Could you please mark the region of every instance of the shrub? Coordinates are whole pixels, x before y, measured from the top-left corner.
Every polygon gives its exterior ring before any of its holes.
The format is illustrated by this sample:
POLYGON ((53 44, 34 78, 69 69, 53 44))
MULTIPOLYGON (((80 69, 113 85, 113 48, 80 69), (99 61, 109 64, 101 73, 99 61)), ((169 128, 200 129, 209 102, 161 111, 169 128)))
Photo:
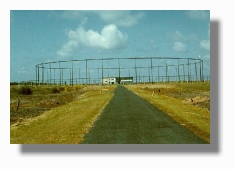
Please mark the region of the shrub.
POLYGON ((74 87, 76 91, 80 90, 81 88, 81 86, 76 86, 74 87))
POLYGON ((60 90, 56 87, 54 87, 51 89, 52 93, 60 93, 60 90))
POLYGON ((19 94, 27 95, 31 95, 33 93, 32 89, 26 86, 24 86, 19 89, 19 94))
POLYGON ((66 85, 64 91, 67 92, 69 92, 73 90, 73 87, 67 86, 66 85))
POLYGON ((60 86, 60 87, 57 88, 60 92, 65 90, 65 88, 60 86))

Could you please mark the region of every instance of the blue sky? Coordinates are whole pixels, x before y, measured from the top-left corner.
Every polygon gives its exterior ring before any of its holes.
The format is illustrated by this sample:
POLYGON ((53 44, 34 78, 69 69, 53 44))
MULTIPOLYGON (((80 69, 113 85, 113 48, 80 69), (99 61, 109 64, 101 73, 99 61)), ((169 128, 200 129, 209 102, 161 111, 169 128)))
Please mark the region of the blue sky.
POLYGON ((135 10, 129 11, 125 10, 121 11, 64 11, 42 11, 38 10, 28 11, 12 10, 10 18, 11 27, 10 34, 10 78, 11 82, 18 82, 22 81, 35 80, 35 65, 40 63, 52 61, 80 59, 97 58, 122 57, 177 57, 202 59, 204 62, 204 74, 210 75, 210 11, 185 11, 173 10, 169 11, 165 10, 153 11, 148 10, 140 11, 135 10))

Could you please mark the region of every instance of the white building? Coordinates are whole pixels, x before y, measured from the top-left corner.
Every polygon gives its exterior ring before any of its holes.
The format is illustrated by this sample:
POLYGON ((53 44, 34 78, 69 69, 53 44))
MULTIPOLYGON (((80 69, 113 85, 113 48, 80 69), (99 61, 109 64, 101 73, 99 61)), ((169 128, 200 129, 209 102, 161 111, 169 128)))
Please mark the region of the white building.
POLYGON ((133 77, 106 77, 108 78, 103 78, 102 80, 102 84, 129 84, 133 83, 133 77))
POLYGON ((133 79, 122 79, 120 82, 120 84, 128 84, 133 83, 133 79))
POLYGON ((116 77, 110 77, 106 78, 103 78, 102 80, 102 84, 117 84, 116 77))

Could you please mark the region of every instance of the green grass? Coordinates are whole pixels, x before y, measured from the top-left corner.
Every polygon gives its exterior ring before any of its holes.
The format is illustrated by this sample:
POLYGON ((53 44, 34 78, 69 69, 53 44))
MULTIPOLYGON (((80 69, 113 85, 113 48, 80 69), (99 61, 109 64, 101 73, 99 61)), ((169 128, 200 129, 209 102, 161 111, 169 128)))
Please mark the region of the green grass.
POLYGON ((201 83, 197 84, 189 83, 191 84, 169 84, 167 89, 167 84, 163 84, 166 85, 163 90, 168 90, 168 92, 163 92, 157 93, 157 91, 153 98, 152 95, 152 91, 154 90, 158 91, 157 88, 153 87, 153 89, 149 90, 150 89, 143 86, 127 86, 127 88, 131 90, 154 105, 161 110, 166 113, 170 116, 180 124, 184 126, 203 139, 209 143, 210 141, 210 112, 206 109, 182 102, 182 99, 176 98, 174 98, 171 96, 173 92, 179 92, 179 90, 185 94, 194 94, 198 92, 203 92, 208 91, 209 87, 208 86, 201 83))
POLYGON ((11 136, 10 140, 11 144, 73 144, 82 142, 84 134, 87 133, 102 110, 112 97, 114 93, 110 92, 103 93, 102 96, 98 89, 92 89, 87 92, 74 101, 64 105, 57 107, 45 112, 41 115, 37 117, 33 118, 26 119, 21 122, 16 123, 11 126, 11 136))

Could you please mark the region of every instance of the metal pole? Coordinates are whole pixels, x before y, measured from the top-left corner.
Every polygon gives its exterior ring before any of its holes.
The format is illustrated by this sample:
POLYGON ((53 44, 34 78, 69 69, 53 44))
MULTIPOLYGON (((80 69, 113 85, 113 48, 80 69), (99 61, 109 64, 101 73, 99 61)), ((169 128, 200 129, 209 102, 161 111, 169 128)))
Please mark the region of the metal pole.
POLYGON ((63 79, 64 81, 63 76, 63 67, 62 70, 62 86, 64 84, 63 79))
POLYGON ((200 80, 201 82, 203 77, 202 76, 202 60, 200 60, 200 80))
POLYGON ((86 85, 88 83, 87 80, 87 72, 88 74, 87 69, 87 58, 86 60, 86 85))
POLYGON ((98 70, 98 77, 97 75, 98 79, 98 85, 99 83, 99 67, 98 70))
POLYGON ((60 77, 60 87, 61 85, 61 70, 60 63, 59 61, 59 65, 60 77))
POLYGON ((195 68, 196 80, 197 82, 197 68, 196 64, 198 63, 195 63, 195 68))
POLYGON ((50 81, 49 82, 51 87, 51 63, 49 63, 50 72, 49 70, 50 74, 50 81))
POLYGON ((40 66, 39 65, 37 66, 38 70, 38 85, 40 85, 40 66))
POLYGON ((38 80, 37 73, 38 75, 37 69, 37 65, 35 65, 36 71, 36 86, 38 85, 37 78, 38 80))
POLYGON ((192 67, 188 67, 191 69, 189 69, 190 75, 190 81, 192 81, 193 77, 192 79, 191 68, 192 67))
POLYGON ((73 60, 72 62, 72 87, 73 85, 73 60))
POLYGON ((159 81, 159 65, 158 67, 158 83, 159 81))
POLYGON ((151 59, 151 73, 152 83, 153 85, 153 69, 152 60, 152 56, 151 59))
POLYGON ((88 84, 90 84, 90 72, 88 68, 88 84))
POLYGON ((188 60, 188 81, 190 81, 190 77, 189 66, 189 58, 188 60))
POLYGON ((180 77, 179 64, 179 58, 178 60, 178 80, 180 83, 180 77))
POLYGON ((55 84, 55 68, 54 70, 54 86, 55 84))
POLYGON ((46 81, 48 86, 48 81, 49 77, 48 72, 48 67, 47 70, 47 80, 46 81))
POLYGON ((102 80, 102 86, 103 84, 103 58, 102 61, 102 77, 101 82, 102 80))
POLYGON ((121 81, 120 76, 120 62, 118 58, 119 70, 119 85, 121 81))
POLYGON ((135 59, 135 68, 136 80, 136 85, 137 83, 137 75, 136 62, 136 57, 135 59))
POLYGON ((80 77, 81 79, 80 72, 80 67, 79 70, 79 85, 81 82, 80 77))
POLYGON ((203 68, 203 59, 202 62, 202 80, 204 81, 203 68))
POLYGON ((69 82, 70 80, 70 86, 72 83, 72 77, 71 79, 72 75, 72 70, 70 69, 69 68, 70 72, 70 77, 69 82))
POLYGON ((44 64, 42 62, 42 86, 44 82, 44 64))
POLYGON ((166 64, 166 80, 168 83, 168 70, 167 61, 166 64))
POLYGON ((150 68, 148 68, 149 80, 149 84, 150 82, 150 68))

